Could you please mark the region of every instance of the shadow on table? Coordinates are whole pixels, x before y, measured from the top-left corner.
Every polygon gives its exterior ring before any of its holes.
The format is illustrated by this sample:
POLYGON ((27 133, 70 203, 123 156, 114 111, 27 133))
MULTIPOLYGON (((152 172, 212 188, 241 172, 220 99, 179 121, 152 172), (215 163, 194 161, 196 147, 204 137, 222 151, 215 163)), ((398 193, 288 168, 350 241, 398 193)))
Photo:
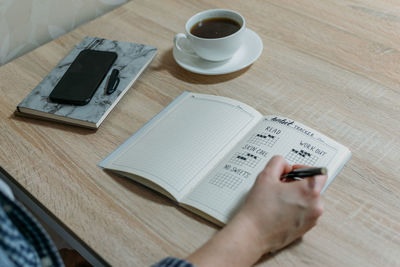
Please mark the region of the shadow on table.
POLYGON ((177 64, 173 57, 172 49, 167 50, 167 51, 160 55, 160 60, 161 64, 150 68, 151 70, 156 71, 166 70, 174 77, 182 81, 195 84, 215 84, 225 82, 234 79, 248 71, 251 66, 247 67, 243 69, 232 73, 220 75, 205 75, 193 73, 184 69, 177 64))
POLYGON ((131 192, 136 195, 144 199, 157 203, 161 205, 172 207, 173 206, 182 213, 189 217, 190 217, 201 223, 211 227, 215 229, 219 229, 220 227, 213 223, 208 221, 197 215, 179 206, 179 203, 169 198, 153 189, 150 188, 142 184, 131 179, 107 170, 104 170, 112 179, 131 192))
POLYGON ((264 255, 260 258, 256 264, 256 265, 264 263, 266 263, 270 260, 272 260, 272 259, 283 251, 287 249, 294 248, 301 244, 302 240, 302 238, 300 238, 298 239, 287 246, 281 249, 274 252, 268 253, 264 255))

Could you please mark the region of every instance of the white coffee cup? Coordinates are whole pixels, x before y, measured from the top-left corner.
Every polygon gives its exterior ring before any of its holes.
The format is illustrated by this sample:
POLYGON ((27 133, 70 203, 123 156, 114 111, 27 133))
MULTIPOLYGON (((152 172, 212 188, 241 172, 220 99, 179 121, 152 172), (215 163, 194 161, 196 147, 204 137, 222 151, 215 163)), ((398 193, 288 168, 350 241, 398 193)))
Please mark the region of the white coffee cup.
POLYGON ((224 9, 215 9, 211 10, 207 10, 196 14, 187 21, 185 26, 186 34, 180 33, 177 34, 174 39, 174 44, 175 48, 187 56, 198 57, 211 61, 221 61, 226 60, 232 57, 242 44, 244 34, 246 30, 245 19, 241 14, 235 11, 224 9), (191 32, 192 27, 201 21, 212 18, 227 18, 236 21, 240 26, 239 30, 227 36, 218 38, 203 38, 193 35, 191 32))

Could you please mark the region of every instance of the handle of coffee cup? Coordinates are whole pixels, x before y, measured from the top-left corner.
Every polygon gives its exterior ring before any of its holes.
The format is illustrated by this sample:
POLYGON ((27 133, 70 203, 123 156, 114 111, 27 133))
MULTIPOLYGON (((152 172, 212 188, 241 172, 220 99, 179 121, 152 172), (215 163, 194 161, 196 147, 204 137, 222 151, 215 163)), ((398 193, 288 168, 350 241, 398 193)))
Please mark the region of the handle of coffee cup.
POLYGON ((175 48, 186 55, 197 58, 200 58, 194 51, 190 46, 190 44, 189 40, 186 35, 182 33, 179 33, 175 35, 174 40, 174 44, 175 48))

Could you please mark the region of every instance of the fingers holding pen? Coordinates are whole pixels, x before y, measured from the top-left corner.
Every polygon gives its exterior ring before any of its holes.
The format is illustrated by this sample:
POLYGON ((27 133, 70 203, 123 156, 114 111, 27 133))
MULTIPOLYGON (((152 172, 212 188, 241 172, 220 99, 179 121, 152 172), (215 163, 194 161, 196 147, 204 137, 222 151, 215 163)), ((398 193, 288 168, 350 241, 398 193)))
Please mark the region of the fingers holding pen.
POLYGON ((299 165, 292 166, 281 156, 274 156, 259 175, 250 191, 244 204, 239 212, 234 219, 240 225, 251 225, 247 228, 255 232, 254 236, 257 237, 257 247, 261 248, 265 252, 282 248, 294 240, 300 237, 314 226, 323 212, 323 208, 320 193, 326 180, 326 176, 316 175, 312 175, 306 178, 294 182, 288 183, 282 181, 282 176, 301 168, 309 168, 311 167, 299 165))
MULTIPOLYGON (((282 183, 282 186, 290 187, 291 195, 294 196, 294 200, 303 210, 302 223, 300 228, 304 228, 305 231, 307 231, 313 227, 316 223, 318 218, 322 215, 323 211, 323 203, 320 194, 325 184, 327 179, 327 175, 315 175, 313 176, 305 177, 299 180, 296 180, 292 183, 282 183)), ((310 171, 309 167, 300 165, 293 166, 293 170, 301 170, 310 171)))
POLYGON ((285 174, 281 180, 283 182, 290 182, 297 181, 295 183, 304 189, 302 190, 305 194, 309 194, 314 197, 318 197, 324 186, 326 182, 327 178, 327 168, 315 168, 307 166, 301 165, 294 165, 291 172, 285 174))
POLYGON ((321 191, 325 183, 326 179, 326 175, 319 175, 315 176, 290 184, 298 187, 297 189, 300 195, 299 198, 299 204, 302 204, 305 210, 305 214, 304 218, 305 222, 305 228, 309 229, 316 225, 317 220, 322 214, 324 210, 323 202, 320 196, 321 191))
POLYGON ((259 176, 261 179, 265 179, 269 181, 270 182, 279 182, 282 175, 282 174, 290 172, 292 168, 286 160, 281 156, 273 156, 268 163, 259 176))

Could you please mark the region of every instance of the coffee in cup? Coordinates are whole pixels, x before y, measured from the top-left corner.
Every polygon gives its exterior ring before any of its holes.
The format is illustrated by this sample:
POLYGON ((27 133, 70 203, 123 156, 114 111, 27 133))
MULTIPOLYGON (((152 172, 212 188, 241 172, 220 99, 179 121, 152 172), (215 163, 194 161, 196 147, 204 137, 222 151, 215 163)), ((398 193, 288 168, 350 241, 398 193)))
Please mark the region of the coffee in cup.
POLYGON ((216 38, 220 38, 228 36, 238 31, 242 27, 238 22, 234 20, 229 18, 225 18, 221 17, 221 18, 215 17, 217 18, 211 18, 203 20, 197 23, 191 28, 190 33, 195 36, 201 38, 209 38, 211 39, 216 38))
POLYGON ((226 60, 232 57, 242 44, 244 34, 246 29, 245 24, 245 20, 241 14, 232 10, 220 9, 216 9, 212 10, 208 10, 198 13, 190 18, 185 25, 186 34, 180 33, 175 36, 174 41, 175 50, 176 49, 188 56, 195 57, 199 57, 211 61, 219 61, 226 60))

